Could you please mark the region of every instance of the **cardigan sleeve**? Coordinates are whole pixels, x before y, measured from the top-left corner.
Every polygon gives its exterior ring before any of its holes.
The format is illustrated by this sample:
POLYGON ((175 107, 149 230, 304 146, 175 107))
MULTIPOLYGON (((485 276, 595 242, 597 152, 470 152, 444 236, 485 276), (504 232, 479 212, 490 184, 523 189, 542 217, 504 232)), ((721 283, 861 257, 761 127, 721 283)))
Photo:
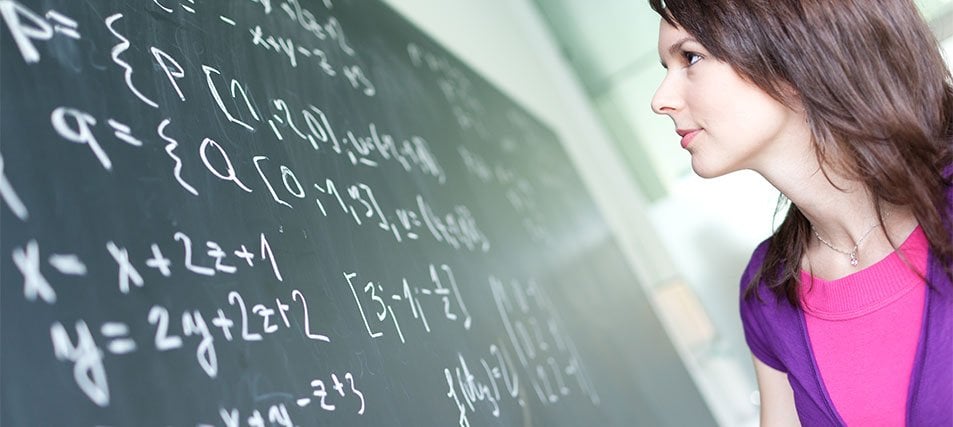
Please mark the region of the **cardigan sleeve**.
POLYGON ((770 328, 764 315, 764 308, 774 300, 775 296, 769 292, 762 292, 762 283, 758 283, 756 292, 746 298, 745 291, 750 281, 760 268, 767 250, 767 239, 754 252, 741 277, 739 306, 744 335, 749 348, 754 356, 764 363, 781 372, 787 372, 788 370, 776 354, 771 337, 770 328))

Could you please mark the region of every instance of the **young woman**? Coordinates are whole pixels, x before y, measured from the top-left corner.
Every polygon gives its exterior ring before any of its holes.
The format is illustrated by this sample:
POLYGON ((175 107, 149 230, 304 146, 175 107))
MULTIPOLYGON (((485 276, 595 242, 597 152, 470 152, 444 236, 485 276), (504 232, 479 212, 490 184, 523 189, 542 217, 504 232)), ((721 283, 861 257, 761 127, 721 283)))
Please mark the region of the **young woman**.
POLYGON ((762 425, 900 425, 953 426, 953 240, 951 175, 953 171, 953 83, 936 41, 911 0, 650 0, 651 7, 661 15, 658 49, 666 74, 651 103, 655 112, 671 117, 696 174, 710 178, 742 169, 755 170, 779 190, 789 204, 787 215, 774 234, 756 249, 742 277, 740 306, 745 335, 753 356, 761 397, 762 425))

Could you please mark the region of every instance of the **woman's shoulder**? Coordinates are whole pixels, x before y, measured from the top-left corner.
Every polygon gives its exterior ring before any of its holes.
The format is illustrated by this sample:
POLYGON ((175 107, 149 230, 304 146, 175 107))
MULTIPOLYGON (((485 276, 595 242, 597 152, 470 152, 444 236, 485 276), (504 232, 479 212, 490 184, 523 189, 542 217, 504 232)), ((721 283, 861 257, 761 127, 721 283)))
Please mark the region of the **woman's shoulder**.
POLYGON ((790 359, 790 349, 797 349, 797 323, 799 318, 791 306, 771 292, 763 280, 758 279, 756 283, 750 283, 757 278, 772 238, 770 238, 761 242, 754 250, 742 275, 740 291, 740 316, 745 338, 750 350, 758 359, 777 370, 784 372, 791 372, 791 368, 798 368, 797 359, 790 359), (753 292, 747 292, 748 286, 754 286, 753 292))

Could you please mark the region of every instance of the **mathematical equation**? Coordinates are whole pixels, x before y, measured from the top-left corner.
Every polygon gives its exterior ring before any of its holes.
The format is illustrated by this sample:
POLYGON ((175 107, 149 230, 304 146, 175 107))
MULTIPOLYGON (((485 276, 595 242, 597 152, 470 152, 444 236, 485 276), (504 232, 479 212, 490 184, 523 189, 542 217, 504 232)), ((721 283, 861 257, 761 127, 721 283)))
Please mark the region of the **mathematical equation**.
POLYGON ((554 404, 573 393, 573 385, 595 405, 600 405, 600 399, 583 365, 573 340, 561 330, 560 321, 552 303, 539 285, 534 280, 524 284, 512 279, 508 284, 491 275, 489 281, 495 303, 506 333, 507 343, 490 344, 488 357, 480 358, 478 368, 473 370, 464 356, 458 353, 458 363, 451 368, 443 368, 448 390, 446 395, 453 403, 458 411, 458 424, 462 427, 470 426, 469 414, 488 409, 494 417, 500 417, 500 403, 502 399, 515 399, 520 406, 526 406, 526 397, 520 395, 520 378, 528 379, 537 399, 545 406, 554 404), (518 364, 514 363, 508 348, 515 353, 518 364))
MULTIPOLYGON (((283 280, 270 243, 263 232, 256 245, 250 246, 257 252, 253 252, 243 243, 233 250, 225 251, 216 241, 205 241, 204 255, 197 255, 191 237, 180 231, 173 234, 172 241, 181 244, 181 264, 176 264, 176 268, 181 268, 191 273, 206 276, 214 276, 218 274, 236 274, 241 266, 254 267, 256 261, 265 263, 278 281, 283 280)), ((118 290, 123 294, 129 294, 133 286, 140 288, 146 284, 140 270, 146 268, 156 270, 164 277, 171 277, 174 262, 166 256, 158 243, 151 243, 150 248, 151 252, 141 264, 131 260, 128 249, 112 241, 108 241, 103 245, 115 263, 118 290)), ((12 254, 12 259, 23 278, 23 295, 29 301, 41 300, 49 304, 57 303, 57 293, 43 272, 43 253, 37 240, 32 239, 23 246, 14 247, 12 254)), ((86 276, 90 271, 80 256, 76 254, 51 253, 48 257, 48 263, 58 274, 69 276, 86 276)))
MULTIPOLYGON (((449 213, 438 215, 422 196, 417 195, 414 207, 393 209, 393 214, 385 214, 368 185, 361 183, 346 186, 343 197, 333 180, 327 178, 306 187, 292 169, 280 164, 277 171, 267 170, 271 158, 261 155, 252 155, 251 161, 262 184, 276 203, 289 208, 294 208, 287 200, 312 198, 324 217, 329 216, 323 198, 333 198, 345 214, 349 214, 357 225, 370 223, 393 235, 396 241, 415 240, 426 230, 436 241, 445 243, 455 248, 487 252, 491 246, 486 234, 480 229, 466 205, 459 204, 449 213), (307 193, 311 189, 315 191, 310 197, 307 193), (283 186, 272 183, 280 180, 283 186)), ((58 134, 68 141, 89 147, 104 169, 112 170, 112 160, 95 135, 96 118, 82 111, 65 107, 57 107, 51 114, 51 124, 58 134)), ((236 163, 221 144, 210 138, 204 138, 198 146, 197 152, 207 172, 216 178, 232 183, 244 192, 251 193, 256 191, 248 185, 249 180, 238 175, 236 163)), ((165 151, 172 163, 172 174, 179 185, 190 194, 198 197, 199 191, 187 180, 183 159, 179 154, 179 140, 169 134, 170 119, 164 119, 156 128, 156 135, 167 142, 165 151)), ((132 134, 129 126, 111 118, 107 121, 113 129, 115 137, 133 147, 143 147, 143 141, 132 134)), ((24 206, 4 174, 0 192, 11 206, 24 206)), ((22 215, 28 215, 26 208, 21 207, 22 215)), ((4 171, 0 157, 0 175, 4 171)), ((419 153, 412 150, 410 154, 419 153)))
MULTIPOLYGON (((110 355, 121 356, 147 349, 134 338, 136 332, 149 328, 152 332, 152 351, 164 352, 182 349, 186 345, 184 340, 193 337, 198 341, 194 349, 197 362, 206 375, 214 380, 218 374, 218 353, 212 331, 217 329, 225 341, 257 342, 263 340, 263 335, 276 334, 283 325, 286 330, 303 325, 301 333, 308 339, 328 343, 332 340, 327 336, 313 331, 307 300, 300 290, 295 289, 290 292, 289 301, 275 298, 273 306, 268 303, 257 303, 249 308, 241 294, 235 290, 228 293, 227 300, 228 309, 216 308, 214 318, 197 310, 181 310, 179 327, 172 320, 177 318, 163 305, 152 305, 144 319, 151 326, 135 325, 137 329, 131 329, 129 322, 107 321, 98 326, 99 337, 106 342, 105 348, 110 355)), ((66 327, 60 322, 54 322, 50 328, 53 352, 58 361, 72 363, 76 384, 92 402, 104 408, 110 404, 110 395, 104 360, 106 354, 97 343, 97 337, 84 319, 77 319, 73 328, 76 339, 72 339, 66 327)))
MULTIPOLYGON (((307 8, 298 0, 245 0, 237 3, 194 0, 153 0, 139 5, 106 10, 93 2, 69 4, 82 14, 27 6, 16 0, 0 0, 0 17, 15 46, 3 59, 20 57, 25 70, 86 71, 116 84, 93 85, 86 96, 39 105, 42 126, 3 134, 6 159, 0 154, 0 200, 28 232, 4 240, 18 283, 3 284, 21 291, 26 305, 51 319, 40 323, 53 365, 71 371, 76 389, 96 408, 114 407, 135 373, 120 367, 132 361, 182 357, 202 380, 221 383, 239 374, 227 368, 248 349, 290 348, 297 343, 358 359, 361 371, 318 361, 319 368, 269 390, 279 402, 229 403, 235 396, 222 396, 196 426, 302 426, 299 415, 332 412, 361 415, 386 397, 377 383, 370 384, 358 351, 345 347, 347 330, 367 335, 367 341, 417 344, 446 334, 471 337, 487 313, 466 305, 491 294, 503 326, 502 334, 479 355, 449 349, 437 371, 463 426, 479 410, 499 417, 508 398, 523 407, 532 395, 546 406, 580 390, 597 405, 599 401, 571 340, 562 336, 555 310, 535 282, 474 281, 457 274, 450 264, 414 258, 424 244, 433 244, 458 256, 485 256, 494 248, 484 226, 448 184, 449 178, 466 172, 494 188, 533 242, 552 243, 551 232, 545 227, 539 189, 517 169, 495 164, 461 145, 456 151, 465 171, 447 170, 427 139, 384 117, 340 112, 340 93, 298 91, 279 80, 291 74, 343 88, 346 96, 366 102, 383 102, 389 70, 371 69, 332 0, 312 1, 307 8), (413 260, 385 275, 323 261, 303 262, 301 247, 291 247, 281 224, 247 226, 240 234, 204 235, 203 227, 178 224, 179 216, 170 215, 169 224, 144 220, 140 227, 170 227, 172 231, 140 241, 110 236, 82 242, 63 242, 47 235, 45 222, 61 213, 43 212, 44 200, 17 188, 33 189, 29 176, 20 176, 22 162, 43 169, 17 149, 30 143, 57 153, 85 175, 70 176, 50 168, 37 188, 77 189, 88 175, 106 185, 85 192, 128 188, 145 199, 117 200, 119 205, 167 196, 153 193, 164 183, 186 204, 223 199, 245 203, 204 208, 239 211, 249 205, 310 218, 306 230, 341 227, 390 236, 413 260), (191 29, 215 30, 235 40, 235 51, 276 67, 274 75, 190 56, 191 29), (85 312, 69 298, 77 293, 129 303, 116 312, 85 312), (350 329, 327 322, 340 301, 352 308, 350 329), (169 34, 137 39, 146 18, 168 26, 169 34), (414 184, 414 192, 393 192, 389 180, 397 177, 414 184), (292 283, 303 273, 320 275, 326 282, 292 283), (184 285, 202 289, 195 301, 176 298, 192 294, 184 285), (196 121, 217 124, 189 133, 196 121), (54 138, 32 138, 48 130, 54 138)), ((459 127, 490 138, 481 116, 487 113, 466 73, 443 57, 407 43, 411 66, 431 72, 459 127)), ((401 105, 411 109, 415 100, 400 98, 401 105)), ((481 205, 477 214, 497 211, 481 205)), ((208 222, 222 219, 205 213, 208 222)))
MULTIPOLYGON (((201 64, 201 72, 190 72, 181 65, 183 61, 176 58, 158 46, 141 47, 132 45, 123 28, 127 19, 121 12, 107 17, 103 23, 117 42, 110 51, 110 58, 123 72, 123 83, 131 93, 145 105, 159 110, 160 106, 154 94, 146 94, 141 88, 140 75, 126 57, 131 49, 141 49, 152 53, 155 71, 159 69, 180 102, 186 102, 190 97, 183 89, 181 81, 191 74, 198 74, 205 83, 212 99, 229 121, 251 132, 256 132, 255 122, 266 122, 279 142, 285 138, 283 131, 290 131, 318 151, 319 143, 328 143, 336 154, 347 156, 352 164, 377 167, 381 161, 396 160, 408 172, 416 165, 424 173, 435 177, 442 183, 446 178, 443 171, 430 151, 424 138, 415 135, 399 141, 389 134, 378 132, 375 124, 369 123, 366 136, 352 130, 335 132, 323 110, 311 104, 304 108, 292 109, 284 99, 276 98, 265 104, 274 110, 268 113, 254 101, 255 97, 248 93, 248 86, 233 78, 229 79, 223 96, 221 67, 201 64), (246 106, 247 110, 242 112, 232 111, 226 103, 246 106), (348 135, 340 140, 336 135, 348 135)), ((59 35, 75 40, 82 40, 78 21, 52 9, 43 16, 15 1, 4 0, 3 17, 24 60, 27 64, 40 62, 41 58, 36 42, 47 42, 59 35)), ((103 149, 93 142, 89 127, 96 123, 92 116, 69 109, 79 128, 71 132, 73 142, 88 143, 105 168, 110 169, 103 149)), ((374 93, 373 85, 360 67, 353 65, 342 68, 342 73, 351 84, 365 93, 374 93)), ((354 56, 354 50, 347 45, 338 21, 330 16, 326 31, 317 33, 339 41, 342 50, 354 56)), ((276 38, 262 35, 259 25, 252 41, 254 45, 284 49, 276 38)), ((280 9, 289 11, 309 23, 313 15, 302 11, 297 1, 282 2, 280 9)), ((165 13, 174 13, 174 9, 154 0, 155 7, 165 13)), ((59 123, 58 129, 65 129, 65 115, 62 110, 54 120, 59 123)), ((225 25, 237 25, 234 20, 223 15, 219 19, 225 25)), ((195 14, 194 1, 191 6, 182 2, 183 11, 195 14)), ((120 123, 116 128, 128 136, 128 126, 120 123)), ((126 143, 141 145, 140 141, 130 138, 122 138, 126 143)), ((320 28, 307 23, 307 28, 320 28)), ((289 49, 298 52, 306 49, 289 49)))
MULTIPOLYGON (((287 19, 296 26, 295 30, 301 30, 313 37, 308 40, 332 45, 351 58, 358 54, 350 45, 340 22, 330 12, 322 23, 316 13, 302 6, 298 0, 288 0, 274 3, 270 0, 250 0, 251 3, 258 4, 265 16, 270 15, 274 11, 283 11, 287 19)), ((287 59, 290 65, 296 69, 299 62, 298 58, 315 60, 317 68, 329 77, 338 76, 338 70, 330 63, 328 53, 324 50, 292 37, 267 34, 261 25, 256 24, 247 28, 252 46, 276 53, 287 59)), ((367 96, 372 97, 376 94, 375 86, 359 64, 340 65, 340 70, 352 87, 367 96)), ((175 3, 167 0, 153 0, 154 6, 159 10, 170 15, 181 13, 195 15, 199 14, 195 0, 178 2, 179 9, 174 7, 175 3)), ((240 27, 240 23, 228 16, 222 14, 217 16, 220 22, 233 27, 240 27)), ((324 6, 329 13, 333 6, 331 1, 325 1, 324 6)), ((172 58, 163 53, 166 59, 172 58)))
MULTIPOLYGON (((246 85, 232 77, 223 96, 220 79, 222 73, 214 67, 201 65, 211 97, 228 120, 253 132, 257 129, 238 116, 249 116, 256 121, 265 120, 280 142, 286 130, 318 151, 321 143, 329 143, 332 151, 347 157, 351 164, 377 167, 380 161, 394 160, 406 171, 417 169, 443 183, 446 179, 445 174, 423 138, 416 136, 398 143, 394 137, 379 130, 374 122, 368 124, 366 137, 347 129, 344 139, 338 138, 325 113, 313 104, 297 111, 281 99, 272 99, 269 104, 276 109, 269 119, 252 100, 246 85), (244 105, 248 110, 243 114, 232 111, 228 105, 244 105)), ((397 208, 392 215, 385 215, 374 198, 371 188, 361 183, 350 185, 345 199, 330 180, 315 179, 314 185, 307 188, 290 168, 280 165, 281 178, 289 197, 306 199, 306 188, 316 190, 315 202, 326 217, 327 213, 320 196, 333 196, 346 214, 348 210, 358 226, 374 217, 380 228, 391 233, 397 241, 418 239, 423 228, 438 241, 445 242, 455 248, 488 251, 491 243, 479 228, 466 205, 457 204, 451 213, 436 215, 425 199, 418 195, 415 208, 397 208)), ((50 113, 50 122, 57 133, 67 141, 87 147, 105 170, 112 171, 113 161, 108 148, 102 144, 97 124, 105 120, 116 139, 130 147, 142 147, 150 141, 124 120, 114 117, 101 118, 76 108, 60 105, 50 113)), ((249 159, 233 160, 222 144, 210 137, 201 138, 197 153, 206 169, 217 178, 234 183, 241 190, 250 193, 255 190, 247 184, 248 177, 239 177, 236 165, 253 164, 265 187, 278 204, 292 207, 277 191, 261 167, 270 157, 255 154, 249 159)), ((189 173, 179 152, 182 138, 175 136, 171 118, 162 118, 156 127, 155 136, 165 142, 165 151, 172 163, 172 174, 178 184, 191 195, 198 196, 200 191, 185 178, 189 173)), ((105 20, 106 27, 120 41, 111 51, 112 60, 124 70, 124 83, 133 94, 148 106, 158 107, 157 103, 141 92, 133 82, 133 68, 121 57, 130 47, 130 43, 116 27, 123 18, 123 14, 113 14, 105 20)), ((81 38, 77 22, 51 9, 46 15, 65 24, 52 24, 16 2, 8 1, 5 16, 17 24, 21 15, 36 20, 36 24, 65 29, 71 37, 81 38)), ((163 69, 179 99, 185 101, 186 97, 177 81, 185 76, 185 69, 164 50, 151 46, 157 68, 163 69)), ((36 63, 40 59, 34 41, 50 39, 46 34, 36 35, 22 26, 10 27, 23 58, 36 63)), ((22 220, 29 214, 6 175, 2 175, 0 194, 22 220)), ((195 14, 193 7, 182 3, 182 9, 195 14)), ((285 10, 296 10, 292 3, 283 3, 285 10)), ((156 6, 170 13, 162 3, 154 2, 156 6)))
POLYGON ((459 288, 451 268, 443 263, 439 268, 432 264, 429 266, 430 282, 433 286, 420 285, 405 278, 401 279, 399 289, 385 289, 382 282, 368 281, 364 283, 357 273, 349 272, 343 273, 369 336, 374 339, 384 336, 382 325, 391 322, 402 344, 407 343, 394 310, 394 305, 398 304, 405 305, 404 312, 409 311, 427 333, 431 333, 431 326, 420 300, 424 298, 437 301, 438 306, 442 307, 441 314, 445 320, 460 322, 465 330, 469 330, 473 322, 460 293, 459 288))

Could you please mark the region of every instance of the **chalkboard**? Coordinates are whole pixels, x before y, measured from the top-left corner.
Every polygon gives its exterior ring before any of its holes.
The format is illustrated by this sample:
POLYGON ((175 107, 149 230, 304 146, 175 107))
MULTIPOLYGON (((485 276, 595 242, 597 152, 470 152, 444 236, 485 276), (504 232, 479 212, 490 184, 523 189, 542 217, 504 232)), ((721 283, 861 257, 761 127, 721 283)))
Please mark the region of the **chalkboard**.
POLYGON ((4 426, 567 425, 705 425, 713 420, 555 135, 386 5, 364 0, 145 0, 4 0, 0 2, 0 142, 0 275, 0 420, 4 426))

